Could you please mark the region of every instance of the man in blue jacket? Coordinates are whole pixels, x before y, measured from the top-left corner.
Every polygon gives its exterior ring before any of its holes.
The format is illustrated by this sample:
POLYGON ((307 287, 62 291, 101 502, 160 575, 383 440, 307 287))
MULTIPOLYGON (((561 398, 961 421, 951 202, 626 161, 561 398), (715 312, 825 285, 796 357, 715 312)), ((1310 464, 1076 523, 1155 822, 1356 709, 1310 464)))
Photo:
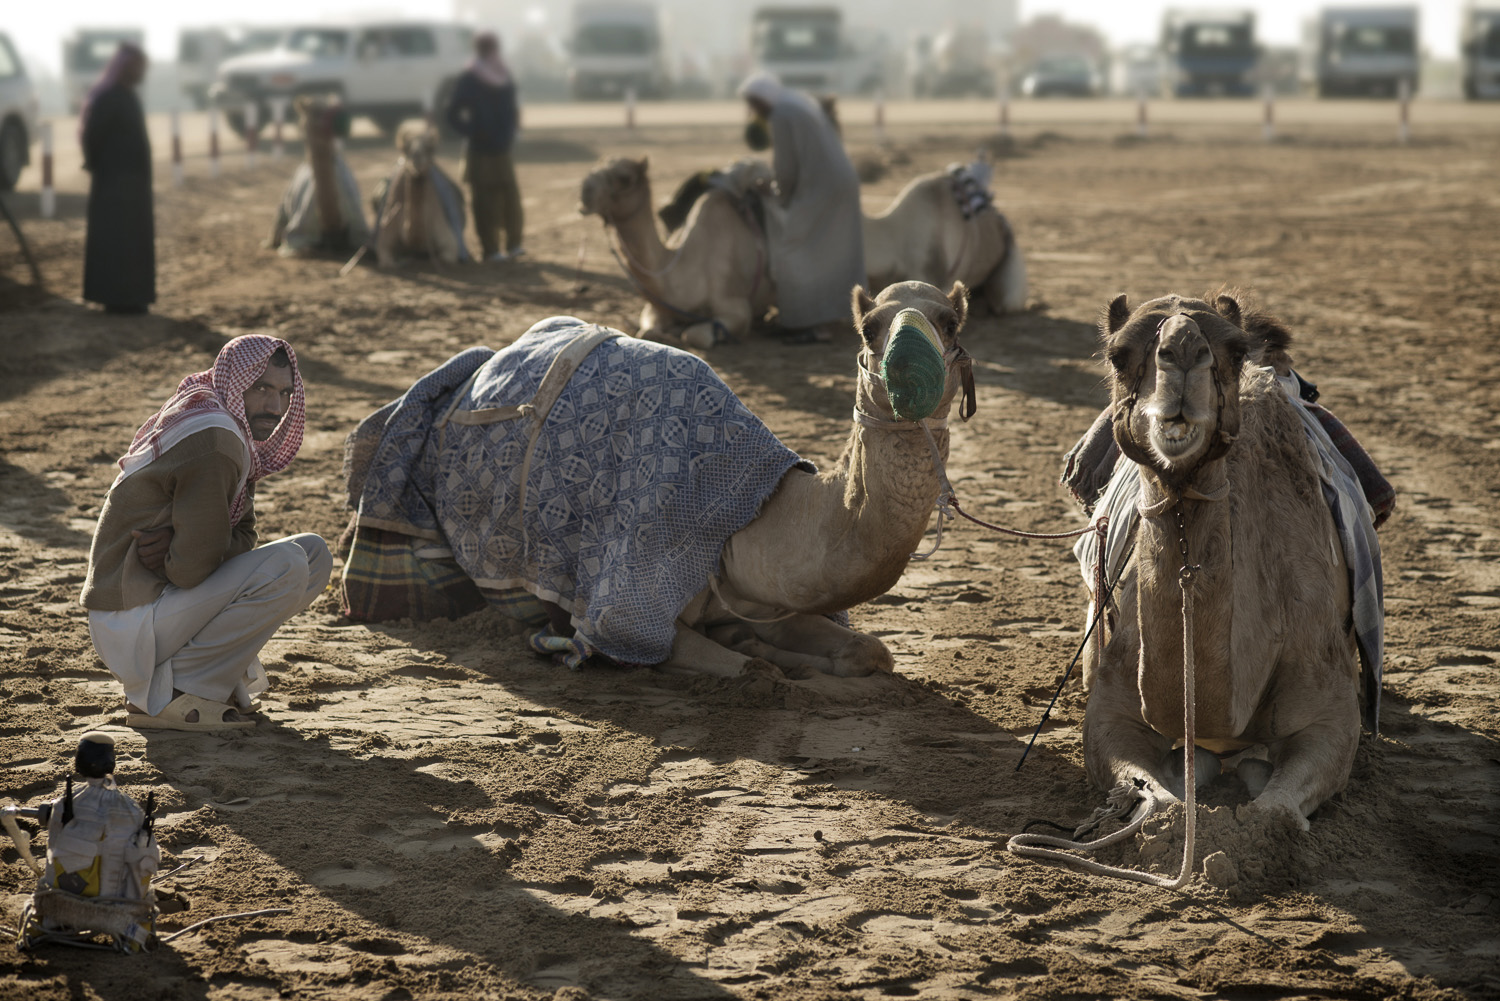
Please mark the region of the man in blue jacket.
POLYGON ((514 79, 501 57, 498 35, 486 32, 474 37, 475 55, 458 79, 445 116, 455 130, 466 137, 467 145, 463 178, 470 186, 474 222, 485 260, 501 261, 525 254, 522 244, 523 208, 510 152, 520 120, 514 79), (503 251, 498 238, 503 228, 506 237, 503 251))

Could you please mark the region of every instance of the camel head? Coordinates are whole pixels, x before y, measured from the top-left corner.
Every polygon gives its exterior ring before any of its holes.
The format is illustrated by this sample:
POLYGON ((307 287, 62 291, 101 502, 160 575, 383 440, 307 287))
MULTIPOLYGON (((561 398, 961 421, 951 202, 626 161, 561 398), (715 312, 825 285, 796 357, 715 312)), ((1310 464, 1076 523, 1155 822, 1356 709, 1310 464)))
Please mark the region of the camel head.
POLYGON ((405 160, 406 168, 409 172, 419 175, 425 174, 434 162, 437 148, 437 135, 428 125, 410 124, 402 127, 397 137, 397 147, 405 160))
POLYGON ((581 186, 579 212, 584 215, 597 214, 608 225, 644 210, 649 212, 651 197, 648 176, 648 160, 644 157, 638 161, 616 156, 589 173, 584 179, 581 186))
POLYGON ((333 150, 335 139, 348 134, 349 116, 339 102, 309 95, 301 95, 294 100, 293 105, 309 156, 329 153, 333 150))
POLYGON ((1182 486, 1200 465, 1225 455, 1239 431, 1239 380, 1244 361, 1254 350, 1258 360, 1262 344, 1246 332, 1240 303, 1233 294, 1221 293, 1200 299, 1184 298, 1175 294, 1151 300, 1132 312, 1123 293, 1107 305, 1099 321, 1105 356, 1110 366, 1115 438, 1125 456, 1151 469, 1173 486, 1182 486))
POLYGON ((966 421, 975 408, 968 356, 957 338, 966 318, 968 291, 961 282, 955 282, 947 294, 924 282, 910 281, 889 285, 872 299, 861 285, 852 290, 853 322, 862 339, 860 355, 860 408, 873 404, 876 410, 888 409, 898 421, 945 416, 961 385, 967 397, 959 415, 966 421))

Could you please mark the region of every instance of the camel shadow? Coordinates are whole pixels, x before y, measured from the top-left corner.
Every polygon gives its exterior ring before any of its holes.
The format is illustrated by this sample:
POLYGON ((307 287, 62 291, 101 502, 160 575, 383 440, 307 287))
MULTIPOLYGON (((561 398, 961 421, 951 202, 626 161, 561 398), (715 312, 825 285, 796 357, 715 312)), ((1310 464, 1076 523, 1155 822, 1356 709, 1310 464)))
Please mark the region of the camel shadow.
MULTIPOLYGON (((474 995, 494 988, 496 971, 536 988, 580 987, 592 995, 727 999, 733 996, 689 970, 683 960, 629 933, 630 921, 588 916, 586 907, 560 909, 554 902, 587 903, 594 888, 580 874, 549 872, 546 858, 530 860, 523 848, 539 828, 570 821, 548 809, 546 794, 491 778, 448 778, 442 753, 395 747, 378 733, 357 740, 339 729, 315 737, 282 725, 263 723, 255 734, 236 740, 230 754, 204 755, 201 734, 149 734, 143 756, 194 809, 210 809, 231 832, 268 856, 273 863, 251 881, 256 897, 237 901, 210 886, 220 871, 211 863, 196 878, 217 911, 289 906, 293 916, 251 926, 223 924, 202 934, 217 949, 266 956, 269 977, 285 991, 309 972, 376 981, 423 997, 422 985, 437 975, 445 987, 474 995), (375 927, 359 928, 346 921, 306 923, 324 897, 375 927), (457 968, 450 961, 454 951, 471 958, 457 968), (447 956, 428 957, 435 942, 447 956)), ((470 736, 464 759, 504 759, 507 740, 470 736)), ((181 842, 166 845, 179 858, 216 846, 203 841, 203 829, 194 824, 181 842)))

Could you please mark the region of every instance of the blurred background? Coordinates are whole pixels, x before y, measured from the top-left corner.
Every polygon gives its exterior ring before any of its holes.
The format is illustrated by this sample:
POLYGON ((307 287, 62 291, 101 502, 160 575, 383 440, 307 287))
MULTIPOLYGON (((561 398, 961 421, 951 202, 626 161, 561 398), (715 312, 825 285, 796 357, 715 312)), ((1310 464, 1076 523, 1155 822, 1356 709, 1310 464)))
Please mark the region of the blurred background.
POLYGON ((121 39, 142 43, 153 61, 143 94, 148 112, 219 110, 235 132, 262 131, 299 93, 335 94, 364 126, 389 135, 404 120, 442 106, 479 29, 498 31, 525 105, 599 103, 724 101, 753 69, 769 69, 791 86, 866 102, 944 101, 929 114, 954 115, 955 102, 1105 98, 1254 98, 1268 95, 1393 99, 1403 95, 1441 101, 1500 99, 1500 0, 1419 0, 1413 4, 1318 4, 1297 0, 1199 7, 1087 0, 859 0, 834 3, 709 0, 262 0, 239 7, 178 0, 124 6, 113 0, 72 0, 64 5, 10 4, 0 23, 0 190, 10 189, 31 157, 39 120, 72 114, 121 39))

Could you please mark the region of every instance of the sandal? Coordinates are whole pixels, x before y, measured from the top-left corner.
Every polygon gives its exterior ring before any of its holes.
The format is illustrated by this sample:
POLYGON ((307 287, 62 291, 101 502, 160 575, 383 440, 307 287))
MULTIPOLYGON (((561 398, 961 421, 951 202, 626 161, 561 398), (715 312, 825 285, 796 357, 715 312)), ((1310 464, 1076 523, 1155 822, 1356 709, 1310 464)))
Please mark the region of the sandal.
POLYGON ((137 729, 154 729, 182 731, 250 730, 258 724, 255 719, 243 719, 233 720, 224 718, 230 713, 237 712, 236 707, 185 693, 176 697, 159 714, 129 713, 126 718, 126 724, 137 729), (197 711, 197 719, 191 721, 186 718, 193 711, 197 711))

